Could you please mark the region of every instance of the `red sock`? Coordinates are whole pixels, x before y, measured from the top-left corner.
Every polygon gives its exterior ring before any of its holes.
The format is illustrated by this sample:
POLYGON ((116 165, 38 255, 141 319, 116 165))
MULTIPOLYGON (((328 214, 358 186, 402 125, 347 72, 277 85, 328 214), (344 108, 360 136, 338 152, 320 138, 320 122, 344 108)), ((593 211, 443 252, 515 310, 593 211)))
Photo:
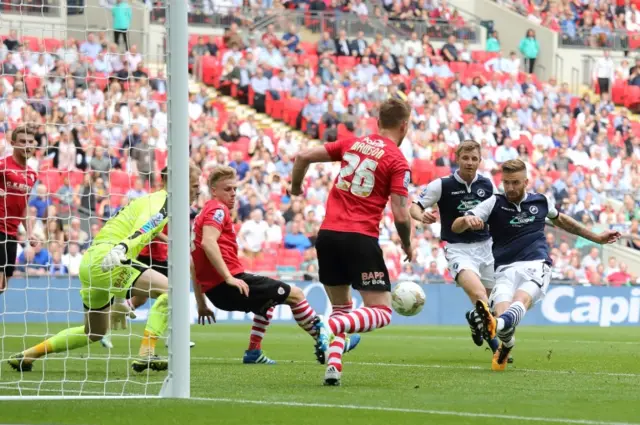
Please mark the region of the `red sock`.
POLYGON ((249 346, 248 349, 251 350, 261 349, 261 343, 264 337, 267 328, 269 324, 273 314, 274 307, 272 307, 267 311, 266 316, 254 315, 252 328, 251 329, 249 346))
POLYGON ((295 305, 291 306, 291 308, 294 318, 299 326, 308 333, 311 337, 315 339, 316 335, 316 330, 314 329, 313 322, 314 319, 317 315, 315 311, 309 304, 306 299, 295 305))
POLYGON ((330 327, 334 335, 345 333, 356 333, 367 332, 390 325, 392 310, 388 307, 379 305, 379 306, 364 307, 353 311, 347 314, 332 316, 328 321, 330 327))

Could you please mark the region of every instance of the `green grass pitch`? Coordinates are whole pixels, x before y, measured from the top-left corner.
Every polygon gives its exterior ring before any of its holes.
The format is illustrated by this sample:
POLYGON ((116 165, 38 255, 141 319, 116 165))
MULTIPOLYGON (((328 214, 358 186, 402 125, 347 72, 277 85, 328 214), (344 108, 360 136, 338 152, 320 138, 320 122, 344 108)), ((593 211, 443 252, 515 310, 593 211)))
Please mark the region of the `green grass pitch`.
MULTIPOLYGON (((240 360, 248 340, 249 325, 217 325, 192 328, 191 338, 198 344, 191 351, 191 391, 193 400, 164 400, 0 401, 0 422, 14 424, 123 424, 142 425, 208 423, 229 425, 378 424, 524 424, 528 423, 602 425, 640 423, 640 328, 600 328, 522 327, 518 330, 514 364, 501 374, 490 371, 490 351, 474 346, 466 327, 393 327, 364 335, 360 347, 346 355, 342 388, 322 387, 323 367, 314 363, 312 340, 294 325, 274 325, 268 330, 263 346, 266 353, 279 362, 276 366, 242 365, 240 360)), ((127 337, 121 331, 112 338, 117 347, 110 353, 97 344, 91 347, 91 358, 81 349, 70 358, 55 356, 35 364, 34 371, 22 377, 21 390, 23 395, 54 395, 100 394, 157 394, 164 374, 133 375, 125 357, 138 351, 139 337, 127 337)), ((1 342, 0 395, 17 395, 20 375, 10 370, 5 358, 25 345, 39 341, 44 334, 57 332, 60 328, 29 324, 28 329, 23 325, 5 325, 1 342)), ((141 334, 142 327, 134 327, 134 333, 141 334)), ((158 352, 166 353, 163 343, 158 352)))

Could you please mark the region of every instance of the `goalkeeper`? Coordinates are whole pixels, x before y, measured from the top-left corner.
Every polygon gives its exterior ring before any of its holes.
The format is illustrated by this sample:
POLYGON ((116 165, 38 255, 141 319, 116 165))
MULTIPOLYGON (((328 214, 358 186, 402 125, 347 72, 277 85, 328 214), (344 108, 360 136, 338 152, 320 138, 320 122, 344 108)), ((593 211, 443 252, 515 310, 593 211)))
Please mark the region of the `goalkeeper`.
MULTIPOLYGON (((165 333, 168 323, 168 278, 162 274, 135 260, 141 250, 162 231, 167 223, 167 193, 164 189, 130 202, 105 224, 94 240, 91 246, 83 256, 80 267, 81 295, 85 310, 85 325, 64 330, 43 342, 11 357, 8 364, 17 371, 31 371, 35 360, 50 354, 81 348, 101 339, 109 330, 110 315, 129 314, 131 309, 124 300, 129 290, 134 295, 155 298, 155 302, 150 311, 139 353, 140 357, 132 363, 133 370, 140 373, 148 368, 159 371, 167 369, 169 363, 155 354, 157 339, 165 333)), ((200 170, 193 165, 190 169, 190 194, 192 201, 197 196, 200 170)), ((162 177, 166 186, 166 167, 162 177)))

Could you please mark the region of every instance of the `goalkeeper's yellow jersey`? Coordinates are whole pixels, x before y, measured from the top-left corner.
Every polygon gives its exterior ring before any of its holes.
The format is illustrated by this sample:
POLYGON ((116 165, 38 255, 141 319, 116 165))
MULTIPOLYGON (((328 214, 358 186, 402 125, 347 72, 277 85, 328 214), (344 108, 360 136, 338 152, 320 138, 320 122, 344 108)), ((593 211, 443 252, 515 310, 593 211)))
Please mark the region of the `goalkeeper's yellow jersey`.
POLYGON ((160 191, 132 200, 113 217, 108 220, 93 241, 92 246, 107 244, 113 245, 122 244, 127 246, 127 257, 134 260, 143 248, 149 244, 163 229, 168 222, 167 205, 167 193, 164 189, 160 191))

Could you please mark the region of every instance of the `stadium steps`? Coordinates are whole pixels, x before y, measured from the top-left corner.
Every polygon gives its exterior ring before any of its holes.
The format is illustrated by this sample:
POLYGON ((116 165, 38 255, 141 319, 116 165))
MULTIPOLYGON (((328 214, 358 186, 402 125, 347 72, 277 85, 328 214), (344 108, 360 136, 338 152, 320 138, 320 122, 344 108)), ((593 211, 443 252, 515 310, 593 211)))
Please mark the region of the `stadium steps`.
POLYGON ((223 95, 215 89, 211 87, 207 87, 207 92, 211 99, 222 103, 228 111, 236 114, 241 121, 246 119, 250 115, 254 116, 258 127, 263 129, 268 128, 272 129, 276 133, 290 131, 294 137, 301 141, 301 143, 308 142, 312 145, 322 143, 317 139, 310 139, 305 133, 282 122, 274 119, 263 113, 259 113, 253 108, 247 105, 241 103, 233 97, 223 95))

